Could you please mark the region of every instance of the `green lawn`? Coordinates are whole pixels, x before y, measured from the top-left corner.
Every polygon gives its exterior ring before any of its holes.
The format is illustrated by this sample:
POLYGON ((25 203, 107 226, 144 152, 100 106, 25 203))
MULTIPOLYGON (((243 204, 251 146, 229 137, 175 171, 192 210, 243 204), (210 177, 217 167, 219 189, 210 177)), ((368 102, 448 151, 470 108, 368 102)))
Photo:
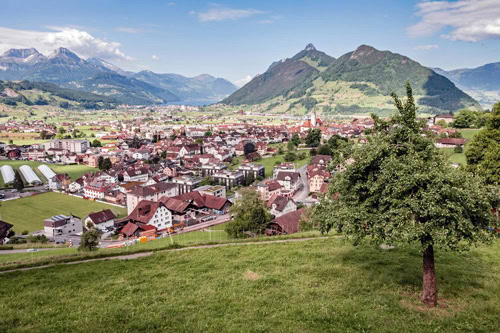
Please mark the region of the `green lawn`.
POLYGON ((14 169, 18 169, 21 165, 30 165, 33 169, 39 176, 42 181, 45 181, 45 179, 39 171, 37 167, 40 165, 45 164, 51 168, 54 172, 58 174, 63 173, 67 173, 73 181, 78 178, 82 175, 87 172, 98 171, 98 169, 90 167, 86 165, 60 165, 56 164, 42 163, 35 161, 27 161, 10 160, 6 161, 0 161, 0 166, 5 165, 11 165, 14 169))
POLYGON ((387 251, 363 244, 355 248, 339 238, 290 243, 250 245, 156 253, 149 257, 125 261, 115 260, 61 266, 0 275, 0 326, 4 332, 57 332, 64 331, 125 332, 408 332, 498 332, 498 313, 500 305, 500 242, 462 254, 438 251, 436 261, 440 302, 439 308, 429 309, 422 306, 418 298, 421 291, 421 256, 415 248, 404 248, 387 251))
POLYGON ((458 131, 462 134, 463 138, 467 139, 468 141, 465 145, 463 153, 456 153, 454 152, 454 148, 441 148, 441 149, 446 155, 451 163, 457 164, 466 165, 467 161, 466 163, 465 151, 467 151, 469 145, 472 138, 481 130, 479 129, 459 129, 458 131))
POLYGON ((2 202, 0 209, 0 219, 15 225, 13 228, 18 234, 25 230, 32 231, 43 230, 43 220, 52 216, 60 214, 66 215, 71 214, 84 218, 91 212, 96 212, 107 208, 111 209, 114 213, 122 216, 126 216, 126 209, 97 202, 91 201, 53 192, 49 192, 25 198, 2 202))

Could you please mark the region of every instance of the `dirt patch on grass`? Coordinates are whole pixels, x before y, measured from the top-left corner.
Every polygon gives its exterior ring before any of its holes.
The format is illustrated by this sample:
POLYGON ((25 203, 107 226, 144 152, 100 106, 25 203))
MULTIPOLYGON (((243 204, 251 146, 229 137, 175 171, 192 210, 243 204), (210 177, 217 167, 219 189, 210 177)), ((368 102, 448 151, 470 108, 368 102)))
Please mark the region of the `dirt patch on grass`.
POLYGON ((409 310, 423 313, 428 314, 432 316, 439 317, 452 317, 459 312, 463 311, 463 307, 456 302, 452 300, 444 298, 438 298, 438 305, 434 308, 426 306, 420 299, 420 295, 416 294, 406 294, 401 296, 404 298, 400 300, 400 305, 405 308, 409 310))
POLYGON ((249 270, 243 274, 243 279, 245 280, 249 280, 254 281, 260 279, 261 277, 260 275, 252 271, 249 270))

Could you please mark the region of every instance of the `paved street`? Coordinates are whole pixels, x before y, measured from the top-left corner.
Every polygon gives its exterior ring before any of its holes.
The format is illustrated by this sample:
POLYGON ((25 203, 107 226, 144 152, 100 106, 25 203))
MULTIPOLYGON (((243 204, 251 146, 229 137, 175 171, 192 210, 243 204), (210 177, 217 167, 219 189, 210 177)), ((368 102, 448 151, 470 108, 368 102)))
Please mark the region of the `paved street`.
POLYGON ((295 202, 299 201, 303 201, 308 197, 309 193, 309 184, 306 171, 307 171, 307 165, 305 165, 299 169, 298 170, 301 176, 301 179, 302 183, 301 188, 293 197, 293 198, 295 202))

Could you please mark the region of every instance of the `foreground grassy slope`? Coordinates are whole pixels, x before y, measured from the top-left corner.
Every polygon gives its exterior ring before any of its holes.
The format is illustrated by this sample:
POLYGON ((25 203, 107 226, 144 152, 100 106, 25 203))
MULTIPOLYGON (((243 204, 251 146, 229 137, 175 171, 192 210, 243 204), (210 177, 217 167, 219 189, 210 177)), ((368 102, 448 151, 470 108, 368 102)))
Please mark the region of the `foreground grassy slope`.
POLYGON ((0 275, 0 314, 0 326, 3 331, 32 331, 43 332, 70 331, 227 332, 231 331, 332 332, 376 331, 385 332, 417 332, 498 331, 498 310, 500 306, 500 242, 460 255, 442 252, 437 255, 437 265, 441 306, 435 309, 422 308, 418 299, 421 288, 421 256, 414 248, 385 251, 365 244, 355 248, 339 239, 328 239, 293 243, 249 245, 175 252, 154 253, 151 257, 126 261, 105 261, 55 267, 0 275))
POLYGON ((54 192, 50 192, 20 199, 2 202, 0 209, 0 213, 1 219, 14 225, 13 229, 16 233, 20 233, 25 230, 31 231, 35 231, 43 229, 43 220, 52 216, 60 214, 68 215, 70 213, 84 219, 89 213, 98 211, 109 208, 116 214, 122 217, 126 215, 126 209, 97 202, 82 199, 54 192))

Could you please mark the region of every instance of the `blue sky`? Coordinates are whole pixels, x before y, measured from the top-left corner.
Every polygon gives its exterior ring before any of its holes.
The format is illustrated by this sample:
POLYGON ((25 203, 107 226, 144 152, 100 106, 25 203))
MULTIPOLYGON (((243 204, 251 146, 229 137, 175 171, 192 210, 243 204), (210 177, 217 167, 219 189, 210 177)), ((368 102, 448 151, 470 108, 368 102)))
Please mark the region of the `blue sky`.
POLYGON ((162 73, 177 73, 190 76, 207 73, 241 84, 253 76, 264 71, 273 61, 292 56, 311 42, 320 50, 337 57, 364 44, 406 55, 427 66, 448 69, 479 66, 486 63, 500 61, 500 7, 497 0, 414 1, 408 0, 332 1, 236 1, 218 2, 167 0, 120 1, 116 0, 52 0, 36 1, 2 0, 0 19, 0 53, 11 47, 35 47, 44 53, 61 46, 67 47, 83 57, 98 56, 129 70, 136 71, 146 69, 162 73))

